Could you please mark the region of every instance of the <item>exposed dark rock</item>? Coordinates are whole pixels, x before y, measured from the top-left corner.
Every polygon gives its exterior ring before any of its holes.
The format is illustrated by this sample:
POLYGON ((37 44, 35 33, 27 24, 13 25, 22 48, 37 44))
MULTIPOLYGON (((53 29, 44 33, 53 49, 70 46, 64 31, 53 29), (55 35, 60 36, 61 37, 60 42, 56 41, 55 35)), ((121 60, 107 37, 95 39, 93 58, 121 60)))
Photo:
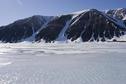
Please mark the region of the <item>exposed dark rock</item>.
POLYGON ((126 25, 126 20, 124 20, 124 24, 126 25))
POLYGON ((91 10, 81 12, 83 13, 75 14, 71 14, 59 16, 48 16, 50 17, 42 16, 32 16, 32 17, 20 20, 17 21, 9 25, 0 27, 0 41, 5 42, 9 42, 11 43, 25 41, 23 40, 34 36, 34 41, 38 41, 45 40, 45 42, 54 42, 59 36, 60 38, 60 34, 65 28, 65 30, 63 33, 66 38, 72 41, 77 40, 75 39, 81 38, 83 42, 92 41, 103 41, 103 42, 109 39, 110 40, 114 38, 114 37, 118 37, 118 38, 123 35, 125 35, 126 29, 126 20, 124 20, 124 16, 126 16, 126 10, 122 9, 119 10, 119 9, 115 11, 116 10, 111 10, 106 13, 101 12, 95 9, 91 9, 91 10), (68 20, 70 23, 67 24, 68 20), (121 25, 120 23, 121 21, 121 25))
POLYGON ((43 39, 47 42, 55 41, 56 37, 57 39, 59 34, 66 24, 66 22, 72 18, 72 15, 64 15, 60 17, 58 17, 49 23, 46 27, 47 28, 42 29, 36 36, 36 41, 41 41, 39 40, 43 39))
POLYGON ((121 8, 117 9, 109 10, 107 12, 108 15, 117 19, 122 20, 126 15, 126 8, 121 8))
POLYGON ((32 16, 32 17, 20 20, 15 22, 11 24, 6 26, 0 27, 0 40, 3 42, 18 42, 22 41, 22 40, 27 38, 31 36, 32 36, 32 34, 38 30, 38 28, 39 30, 41 26, 45 23, 46 23, 46 21, 45 17, 39 16, 32 16))
POLYGON ((85 12, 75 19, 76 22, 76 23, 73 24, 71 23, 72 24, 68 29, 66 32, 68 39, 75 40, 79 37, 83 37, 82 38, 84 42, 87 41, 91 41, 89 40, 93 41, 95 40, 98 41, 105 41, 105 38, 110 39, 112 39, 114 36, 119 37, 122 35, 122 32, 125 32, 125 28, 122 27, 114 22, 115 21, 112 17, 112 20, 111 18, 109 19, 107 15, 103 15, 102 12, 100 12, 94 9, 91 10, 87 12, 85 12), (77 18, 79 20, 77 21, 76 20, 77 18))

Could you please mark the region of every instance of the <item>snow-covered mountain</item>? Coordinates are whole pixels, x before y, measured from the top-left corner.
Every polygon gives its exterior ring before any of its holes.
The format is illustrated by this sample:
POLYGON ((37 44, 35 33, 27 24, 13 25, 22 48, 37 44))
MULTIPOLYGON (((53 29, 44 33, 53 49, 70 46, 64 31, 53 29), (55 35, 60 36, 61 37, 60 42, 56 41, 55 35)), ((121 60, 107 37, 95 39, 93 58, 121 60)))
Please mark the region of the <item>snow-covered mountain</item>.
POLYGON ((19 42, 23 41, 27 38, 31 38, 31 36, 34 40, 35 39, 34 36, 35 38, 34 34, 39 30, 40 30, 41 27, 53 18, 54 18, 53 16, 47 17, 49 16, 43 16, 35 15, 37 16, 28 17, 30 18, 23 19, 16 21, 13 23, 6 26, 4 26, 0 27, 0 40, 3 42, 19 42))
POLYGON ((44 40, 46 42, 65 41, 69 41, 67 40, 74 41, 75 41, 79 39, 84 42, 89 41, 103 41, 114 40, 114 41, 121 36, 125 35, 126 29, 126 9, 124 8, 121 9, 109 10, 105 12, 102 12, 95 9, 86 10, 74 13, 58 16, 38 16, 40 15, 30 17, 25 19, 19 20, 9 25, 0 27, 0 41, 5 42, 13 42, 32 41, 40 41, 44 40))
POLYGON ((119 9, 115 9, 106 11, 107 14, 117 19, 122 20, 126 20, 126 8, 117 8, 119 9))

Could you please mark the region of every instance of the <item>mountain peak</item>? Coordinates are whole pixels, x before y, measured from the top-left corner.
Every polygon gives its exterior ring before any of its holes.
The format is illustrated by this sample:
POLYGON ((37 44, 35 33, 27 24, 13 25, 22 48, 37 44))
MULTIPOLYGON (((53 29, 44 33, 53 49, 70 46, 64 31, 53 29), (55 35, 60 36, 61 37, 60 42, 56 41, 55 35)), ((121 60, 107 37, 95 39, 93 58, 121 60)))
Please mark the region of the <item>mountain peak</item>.
POLYGON ((76 12, 69 14, 58 16, 47 16, 35 15, 31 17, 19 20, 11 24, 6 26, 0 27, 0 41, 5 42, 21 42, 30 39, 29 41, 39 41, 43 40, 46 42, 54 42, 58 40, 59 41, 68 41, 66 40, 76 41, 79 37, 83 42, 92 41, 106 41, 114 39, 115 37, 119 38, 124 35, 125 35, 126 31, 126 20, 125 22, 126 14, 126 9, 124 8, 120 8, 118 9, 108 10, 107 12, 103 12, 96 9, 92 9, 84 10, 77 12, 76 12))

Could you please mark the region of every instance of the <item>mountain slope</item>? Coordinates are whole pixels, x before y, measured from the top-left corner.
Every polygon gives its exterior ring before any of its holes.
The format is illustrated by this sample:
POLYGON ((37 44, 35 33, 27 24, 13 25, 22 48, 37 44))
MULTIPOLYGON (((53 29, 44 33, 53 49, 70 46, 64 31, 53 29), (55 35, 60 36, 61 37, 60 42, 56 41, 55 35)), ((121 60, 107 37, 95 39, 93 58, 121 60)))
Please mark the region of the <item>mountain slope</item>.
POLYGON ((13 23, 9 25, 0 27, 0 40, 3 42, 21 42, 22 40, 32 36, 32 35, 40 29, 42 25, 44 25, 47 21, 54 17, 39 16, 37 15, 38 16, 33 16, 28 18, 16 21, 13 23))
POLYGON ((115 9, 106 11, 106 15, 107 14, 110 16, 120 20, 126 20, 126 8, 117 8, 119 9, 115 9))
POLYGON ((92 9, 88 11, 80 14, 81 15, 77 16, 66 32, 68 39, 72 39, 72 41, 78 39, 76 38, 81 37, 83 41, 92 41, 96 40, 97 41, 102 40, 100 41, 105 41, 106 37, 108 39, 112 39, 114 36, 119 37, 122 35, 124 35, 125 29, 125 25, 120 24, 119 25, 118 20, 116 20, 101 12, 95 9, 92 9), (75 21, 77 22, 74 22, 75 21))
POLYGON ((87 10, 75 13, 65 15, 57 16, 33 16, 29 18, 23 19, 15 22, 11 24, 6 26, 0 27, 0 41, 5 42, 21 42, 26 40, 29 41, 39 41, 43 40, 46 42, 63 41, 72 40, 70 41, 75 41, 79 38, 82 39, 83 42, 90 41, 106 41, 114 39, 115 41, 115 37, 119 38, 121 36, 125 35, 126 29, 126 23, 125 18, 126 14, 126 10, 122 9, 124 10, 119 9, 115 11, 116 10, 110 10, 104 13, 95 9, 89 9, 91 10, 87 10))

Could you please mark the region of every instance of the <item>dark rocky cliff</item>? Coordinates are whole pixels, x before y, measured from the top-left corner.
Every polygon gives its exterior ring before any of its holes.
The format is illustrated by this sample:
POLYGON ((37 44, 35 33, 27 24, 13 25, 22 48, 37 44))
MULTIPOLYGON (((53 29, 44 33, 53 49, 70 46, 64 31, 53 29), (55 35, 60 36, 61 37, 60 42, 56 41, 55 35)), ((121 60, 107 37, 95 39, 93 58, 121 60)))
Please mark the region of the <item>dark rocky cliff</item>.
POLYGON ((126 15, 126 10, 119 10, 115 12, 115 10, 110 10, 105 13, 97 10, 95 9, 89 9, 91 10, 84 11, 80 13, 76 14, 71 14, 59 16, 33 16, 29 18, 23 19, 15 22, 9 25, 0 27, 0 41, 3 42, 11 42, 9 43, 21 42, 29 38, 34 36, 33 40, 31 41, 36 41, 40 42, 41 40, 45 40, 45 42, 53 42, 57 40, 60 41, 60 40, 64 41, 67 40, 75 41, 76 39, 81 38, 83 42, 92 41, 105 41, 113 39, 115 37, 119 38, 121 36, 125 35, 126 29, 126 20, 124 19, 126 15), (63 39, 64 38, 66 39, 63 39))

